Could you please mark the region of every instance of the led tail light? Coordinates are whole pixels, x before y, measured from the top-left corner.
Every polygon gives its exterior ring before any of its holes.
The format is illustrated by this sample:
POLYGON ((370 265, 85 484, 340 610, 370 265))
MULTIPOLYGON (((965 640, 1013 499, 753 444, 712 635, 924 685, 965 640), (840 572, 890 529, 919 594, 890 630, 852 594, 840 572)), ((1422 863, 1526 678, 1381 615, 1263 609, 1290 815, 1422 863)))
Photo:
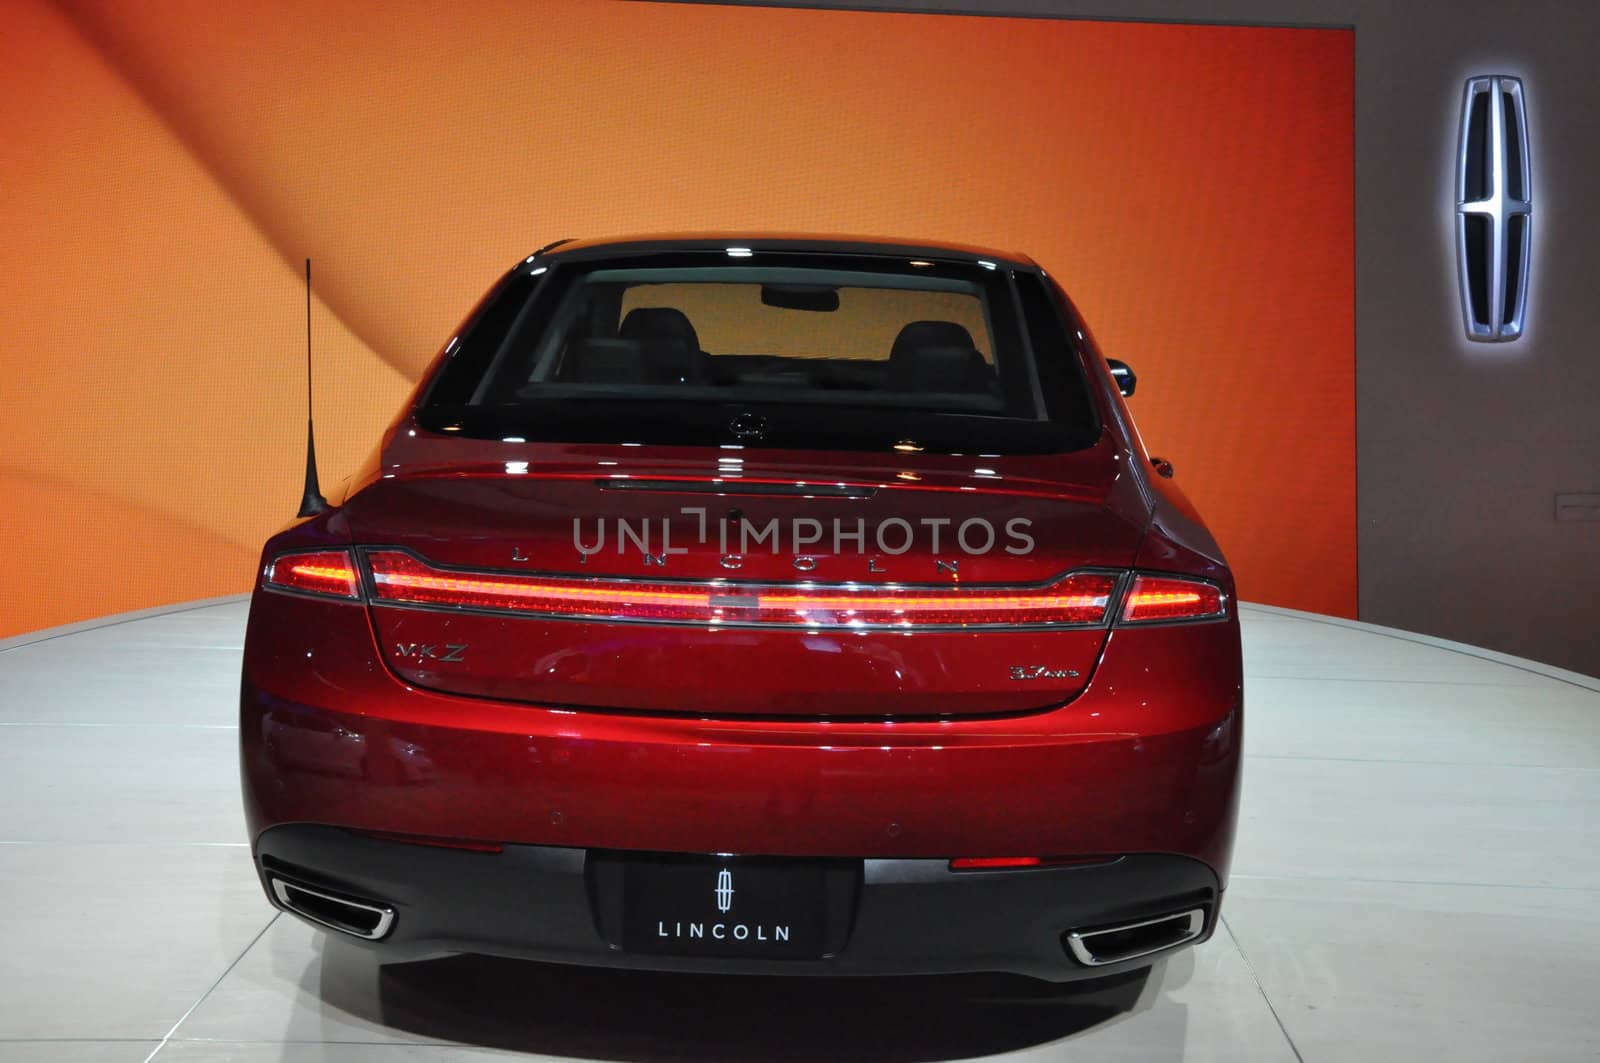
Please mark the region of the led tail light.
POLYGON ((1121 614, 1121 623, 1129 624, 1171 622, 1219 618, 1226 615, 1226 598, 1219 587, 1204 581, 1175 577, 1141 574, 1135 577, 1125 599, 1121 614))
POLYGON ((351 599, 360 598, 360 587, 358 573, 348 552, 343 550, 331 550, 280 555, 268 565, 264 575, 264 585, 273 589, 351 599))
POLYGON ((479 573, 440 569, 400 551, 368 552, 376 600, 382 602, 515 612, 589 619, 801 627, 892 628, 1000 626, 1095 626, 1103 623, 1118 581, 1113 573, 1073 573, 1047 588, 953 587, 949 589, 654 582, 479 573))

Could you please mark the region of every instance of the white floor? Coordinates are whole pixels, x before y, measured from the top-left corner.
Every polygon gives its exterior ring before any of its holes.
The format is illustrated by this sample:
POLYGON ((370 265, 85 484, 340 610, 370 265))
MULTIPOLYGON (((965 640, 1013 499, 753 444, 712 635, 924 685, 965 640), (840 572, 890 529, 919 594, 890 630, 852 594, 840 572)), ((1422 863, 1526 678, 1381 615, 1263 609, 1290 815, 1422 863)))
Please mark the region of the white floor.
POLYGON ((229 601, 0 645, 0 1061, 437 1062, 473 1058, 660 1060, 1008 1059, 1166 1061, 1594 1060, 1600 1057, 1600 682, 1439 643, 1247 605, 1247 771, 1239 847, 1222 929, 1210 943, 1157 968, 1146 982, 1053 1002, 1007 997, 1001 985, 686 979, 556 969, 471 958, 388 969, 268 908, 251 872, 237 790, 235 704, 245 604, 229 601))

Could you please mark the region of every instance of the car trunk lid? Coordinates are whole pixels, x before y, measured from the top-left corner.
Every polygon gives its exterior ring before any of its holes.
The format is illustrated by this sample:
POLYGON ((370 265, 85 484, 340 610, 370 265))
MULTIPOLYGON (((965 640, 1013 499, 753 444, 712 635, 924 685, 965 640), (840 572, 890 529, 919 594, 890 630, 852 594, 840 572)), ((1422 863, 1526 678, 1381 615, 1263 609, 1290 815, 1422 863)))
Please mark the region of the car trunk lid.
POLYGON ((1067 455, 987 457, 536 444, 451 439, 445 446, 391 447, 384 473, 344 507, 365 567, 375 630, 388 665, 410 683, 447 692, 581 709, 728 716, 874 718, 1014 713, 1061 703, 1085 685, 1105 640, 1104 614, 1136 547, 1141 522, 1117 457, 1106 443, 1067 455))

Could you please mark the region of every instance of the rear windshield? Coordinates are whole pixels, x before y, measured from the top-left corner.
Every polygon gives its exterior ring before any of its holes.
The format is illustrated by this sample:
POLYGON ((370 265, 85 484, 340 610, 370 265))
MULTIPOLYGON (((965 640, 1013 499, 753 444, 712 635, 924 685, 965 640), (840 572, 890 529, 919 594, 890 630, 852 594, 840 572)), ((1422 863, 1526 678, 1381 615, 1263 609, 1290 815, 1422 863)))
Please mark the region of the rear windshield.
POLYGON ((641 255, 607 261, 552 262, 520 268, 489 299, 428 394, 424 424, 476 436, 511 435, 529 439, 870 449, 912 442, 928 450, 1064 450, 1086 445, 1095 435, 1080 373, 1062 371, 1072 352, 1052 347, 1037 356, 1058 361, 1041 374, 1032 349, 1047 337, 1026 335, 1009 271, 983 264, 840 255, 716 252, 641 255))

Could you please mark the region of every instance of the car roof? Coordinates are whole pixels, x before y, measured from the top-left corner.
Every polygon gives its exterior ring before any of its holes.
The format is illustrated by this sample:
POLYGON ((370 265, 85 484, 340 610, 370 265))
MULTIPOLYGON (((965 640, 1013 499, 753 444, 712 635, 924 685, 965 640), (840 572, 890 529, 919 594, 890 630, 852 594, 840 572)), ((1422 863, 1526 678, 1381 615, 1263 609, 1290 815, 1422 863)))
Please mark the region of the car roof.
POLYGON ((1025 254, 957 243, 831 234, 726 232, 646 234, 589 239, 566 239, 547 245, 536 254, 582 259, 676 250, 711 250, 731 248, 757 250, 873 254, 975 262, 986 261, 1035 270, 1038 264, 1025 254))

